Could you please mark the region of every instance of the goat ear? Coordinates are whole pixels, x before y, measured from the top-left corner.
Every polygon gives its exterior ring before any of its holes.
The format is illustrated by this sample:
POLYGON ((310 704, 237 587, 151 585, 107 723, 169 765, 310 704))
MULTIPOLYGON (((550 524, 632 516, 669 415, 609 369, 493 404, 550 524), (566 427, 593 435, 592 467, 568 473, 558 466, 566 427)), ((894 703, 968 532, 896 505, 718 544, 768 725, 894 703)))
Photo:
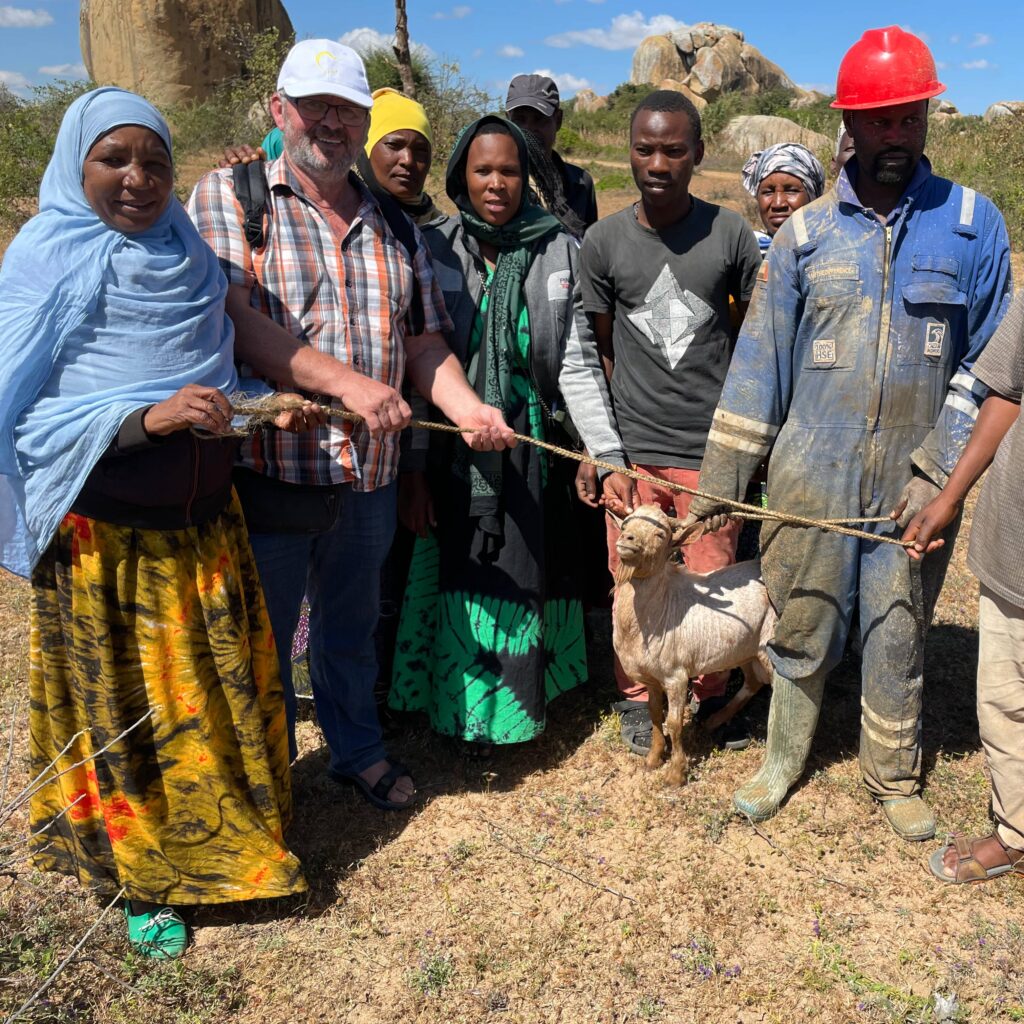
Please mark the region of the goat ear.
POLYGON ((694 543, 703 536, 705 529, 703 519, 690 523, 683 519, 671 518, 670 523, 672 530, 671 542, 674 547, 685 546, 694 543))

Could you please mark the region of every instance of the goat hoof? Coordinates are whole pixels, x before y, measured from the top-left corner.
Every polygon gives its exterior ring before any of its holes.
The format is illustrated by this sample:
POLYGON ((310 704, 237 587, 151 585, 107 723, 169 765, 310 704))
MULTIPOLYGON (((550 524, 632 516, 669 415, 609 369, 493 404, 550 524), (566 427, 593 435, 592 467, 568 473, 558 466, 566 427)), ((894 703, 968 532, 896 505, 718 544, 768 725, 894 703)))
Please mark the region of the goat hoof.
POLYGON ((651 751, 647 756, 645 760, 645 765, 647 769, 654 770, 660 767, 662 762, 662 754, 651 751))
POLYGON ((685 785, 686 777, 686 771, 679 771, 671 770, 667 773, 666 778, 667 784, 672 786, 681 787, 685 785))

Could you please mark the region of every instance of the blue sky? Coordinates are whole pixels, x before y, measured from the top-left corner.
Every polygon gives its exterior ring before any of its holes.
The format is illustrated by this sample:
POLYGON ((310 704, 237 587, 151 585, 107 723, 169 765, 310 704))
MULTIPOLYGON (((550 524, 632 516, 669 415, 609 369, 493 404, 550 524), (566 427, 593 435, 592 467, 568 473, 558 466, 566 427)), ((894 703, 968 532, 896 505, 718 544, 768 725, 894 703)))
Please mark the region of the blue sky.
MULTIPOLYGON (((832 91, 836 69, 844 51, 865 29, 897 22, 925 37, 938 61, 940 78, 948 87, 945 96, 966 113, 981 113, 992 101, 1024 98, 1024 22, 1018 0, 987 0, 977 6, 945 0, 929 4, 885 3, 878 0, 825 4, 752 2, 748 0, 679 6, 660 0, 514 0, 506 6, 480 0, 407 0, 411 37, 434 54, 458 63, 463 73, 491 91, 499 94, 514 73, 542 71, 554 75, 566 97, 587 86, 602 94, 629 78, 632 53, 642 37, 682 24, 708 20, 733 26, 801 85, 832 91)), ((55 76, 72 77, 84 74, 78 40, 78 3, 73 0, 0 0, 0 79, 20 93, 55 76)), ((358 42, 389 37, 393 5, 387 0, 327 4, 322 0, 284 0, 299 37, 320 36, 358 42)))

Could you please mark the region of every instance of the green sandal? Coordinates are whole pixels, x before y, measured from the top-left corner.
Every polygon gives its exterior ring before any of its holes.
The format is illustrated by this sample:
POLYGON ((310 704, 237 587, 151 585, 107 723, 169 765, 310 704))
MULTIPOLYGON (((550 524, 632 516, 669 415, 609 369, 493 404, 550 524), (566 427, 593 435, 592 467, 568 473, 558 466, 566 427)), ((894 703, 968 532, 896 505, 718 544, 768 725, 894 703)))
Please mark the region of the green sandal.
POLYGON ((176 959, 183 955, 188 944, 188 933, 186 924, 176 911, 169 907, 163 907, 157 910, 133 914, 129 902, 123 908, 128 930, 129 943, 135 951, 147 957, 164 960, 176 959))

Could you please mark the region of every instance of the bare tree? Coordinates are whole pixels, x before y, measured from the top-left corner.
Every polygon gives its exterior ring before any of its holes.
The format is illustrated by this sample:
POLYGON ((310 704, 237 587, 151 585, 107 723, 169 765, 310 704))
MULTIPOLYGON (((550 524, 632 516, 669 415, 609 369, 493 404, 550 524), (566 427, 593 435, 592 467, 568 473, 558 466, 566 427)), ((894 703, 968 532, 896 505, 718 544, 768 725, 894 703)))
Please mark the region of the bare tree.
POLYGON ((404 93, 412 99, 416 99, 416 88, 413 74, 410 50, 406 9, 406 0, 395 0, 396 21, 395 42, 393 49, 396 59, 404 93))

